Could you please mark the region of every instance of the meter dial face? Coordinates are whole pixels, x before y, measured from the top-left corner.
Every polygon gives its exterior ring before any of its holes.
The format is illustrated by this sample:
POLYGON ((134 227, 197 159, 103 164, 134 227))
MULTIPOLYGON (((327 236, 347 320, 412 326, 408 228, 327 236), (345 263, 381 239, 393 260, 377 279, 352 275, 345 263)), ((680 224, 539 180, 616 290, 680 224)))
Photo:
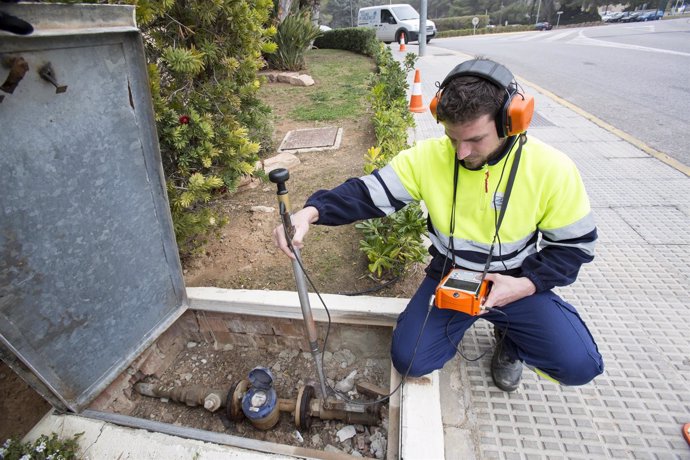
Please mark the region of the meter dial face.
POLYGON ((262 406, 266 403, 267 399, 267 394, 263 391, 259 390, 254 393, 251 398, 251 405, 254 407, 258 407, 262 406))

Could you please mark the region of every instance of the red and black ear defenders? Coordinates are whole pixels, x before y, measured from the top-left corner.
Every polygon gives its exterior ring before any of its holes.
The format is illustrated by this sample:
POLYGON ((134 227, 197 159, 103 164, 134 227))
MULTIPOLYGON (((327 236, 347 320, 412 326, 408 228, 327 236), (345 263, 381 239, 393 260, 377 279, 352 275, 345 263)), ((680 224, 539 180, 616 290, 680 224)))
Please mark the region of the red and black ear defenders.
POLYGON ((506 67, 493 61, 485 59, 474 59, 459 64, 445 77, 430 105, 430 109, 434 117, 437 118, 436 108, 444 90, 451 81, 462 76, 475 76, 486 80, 505 90, 506 94, 502 107, 498 112, 495 120, 499 138, 517 135, 526 131, 531 121, 534 111, 534 96, 524 94, 519 91, 513 75, 506 67))

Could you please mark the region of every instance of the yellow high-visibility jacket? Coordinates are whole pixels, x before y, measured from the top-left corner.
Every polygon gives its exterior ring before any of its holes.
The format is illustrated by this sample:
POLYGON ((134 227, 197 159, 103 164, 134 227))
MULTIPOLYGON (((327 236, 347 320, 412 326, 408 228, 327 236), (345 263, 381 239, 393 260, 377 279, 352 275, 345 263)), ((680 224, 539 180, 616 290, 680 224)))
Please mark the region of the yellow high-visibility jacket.
MULTIPOLYGON (((434 257, 426 272, 435 278, 442 276, 441 267, 450 268, 449 258, 458 266, 478 271, 483 270, 496 229, 496 224, 518 143, 517 137, 509 138, 502 153, 478 170, 467 169, 461 164, 458 174, 453 245, 454 251, 451 255, 450 223, 453 200, 454 170, 456 155, 450 139, 444 137, 422 141, 395 156, 387 166, 367 176, 350 180, 330 191, 318 191, 306 203, 319 209, 319 224, 338 225, 362 219, 387 215, 400 209, 412 201, 423 201, 428 211, 429 236, 433 244, 429 251, 434 257)), ((529 277, 540 291, 572 283, 583 263, 593 260, 597 232, 585 188, 575 164, 563 153, 531 138, 524 145, 511 195, 495 246, 489 271, 529 277)))

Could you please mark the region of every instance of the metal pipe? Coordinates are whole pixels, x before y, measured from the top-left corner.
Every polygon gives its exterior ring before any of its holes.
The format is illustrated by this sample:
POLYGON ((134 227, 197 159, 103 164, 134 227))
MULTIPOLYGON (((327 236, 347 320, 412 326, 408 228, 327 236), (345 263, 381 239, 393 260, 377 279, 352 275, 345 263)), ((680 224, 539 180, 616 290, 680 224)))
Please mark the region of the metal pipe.
POLYGON ((146 396, 160 398, 166 398, 178 402, 183 403, 191 407, 199 405, 213 413, 220 408, 225 406, 227 391, 212 389, 198 385, 171 387, 140 382, 134 385, 134 389, 140 394, 146 396))
MULTIPOLYGON (((335 408, 333 403, 327 408, 324 399, 312 399, 309 403, 309 416, 325 420, 339 420, 347 423, 368 425, 369 426, 378 424, 380 419, 379 412, 380 405, 367 406, 359 405, 355 408, 340 404, 341 407, 335 408), (365 407, 369 407, 368 411, 365 407)), ((282 412, 294 413, 297 408, 296 400, 280 399, 278 401, 279 410, 282 412)))
POLYGON ((320 399, 315 399, 310 402, 310 415, 324 420, 338 420, 353 424, 361 424, 370 426, 378 423, 380 419, 379 414, 379 405, 365 406, 357 406, 361 408, 368 407, 368 411, 356 412, 343 408, 341 409, 332 408, 328 409, 324 407, 324 401, 320 399))
POLYGON ((291 400, 279 398, 278 401, 279 411, 284 412, 294 413, 294 412, 296 408, 296 402, 295 400, 291 400))
MULTIPOLYGON (((156 398, 165 398, 191 407, 202 406, 209 411, 213 412, 226 405, 227 397, 227 392, 198 385, 181 386, 175 387, 139 382, 134 385, 134 389, 141 395, 156 398)), ((380 419, 380 405, 355 405, 331 398, 327 400, 314 398, 308 401, 308 412, 303 415, 324 420, 339 420, 348 423, 370 425, 376 425, 380 419)), ((271 411, 270 415, 260 420, 250 420, 260 430, 273 428, 278 419, 279 412, 295 413, 299 406, 300 401, 293 399, 278 398, 275 410, 271 411)))

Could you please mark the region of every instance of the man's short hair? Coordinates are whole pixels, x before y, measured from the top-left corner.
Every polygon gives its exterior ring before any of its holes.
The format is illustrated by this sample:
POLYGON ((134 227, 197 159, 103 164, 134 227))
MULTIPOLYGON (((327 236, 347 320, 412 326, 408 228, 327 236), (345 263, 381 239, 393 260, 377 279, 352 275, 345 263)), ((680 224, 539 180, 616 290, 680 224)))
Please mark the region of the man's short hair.
POLYGON ((473 76, 460 76, 450 81, 443 90, 437 108, 437 118, 439 122, 462 123, 473 121, 488 113, 494 119, 502 107, 506 96, 506 90, 482 78, 473 76))

